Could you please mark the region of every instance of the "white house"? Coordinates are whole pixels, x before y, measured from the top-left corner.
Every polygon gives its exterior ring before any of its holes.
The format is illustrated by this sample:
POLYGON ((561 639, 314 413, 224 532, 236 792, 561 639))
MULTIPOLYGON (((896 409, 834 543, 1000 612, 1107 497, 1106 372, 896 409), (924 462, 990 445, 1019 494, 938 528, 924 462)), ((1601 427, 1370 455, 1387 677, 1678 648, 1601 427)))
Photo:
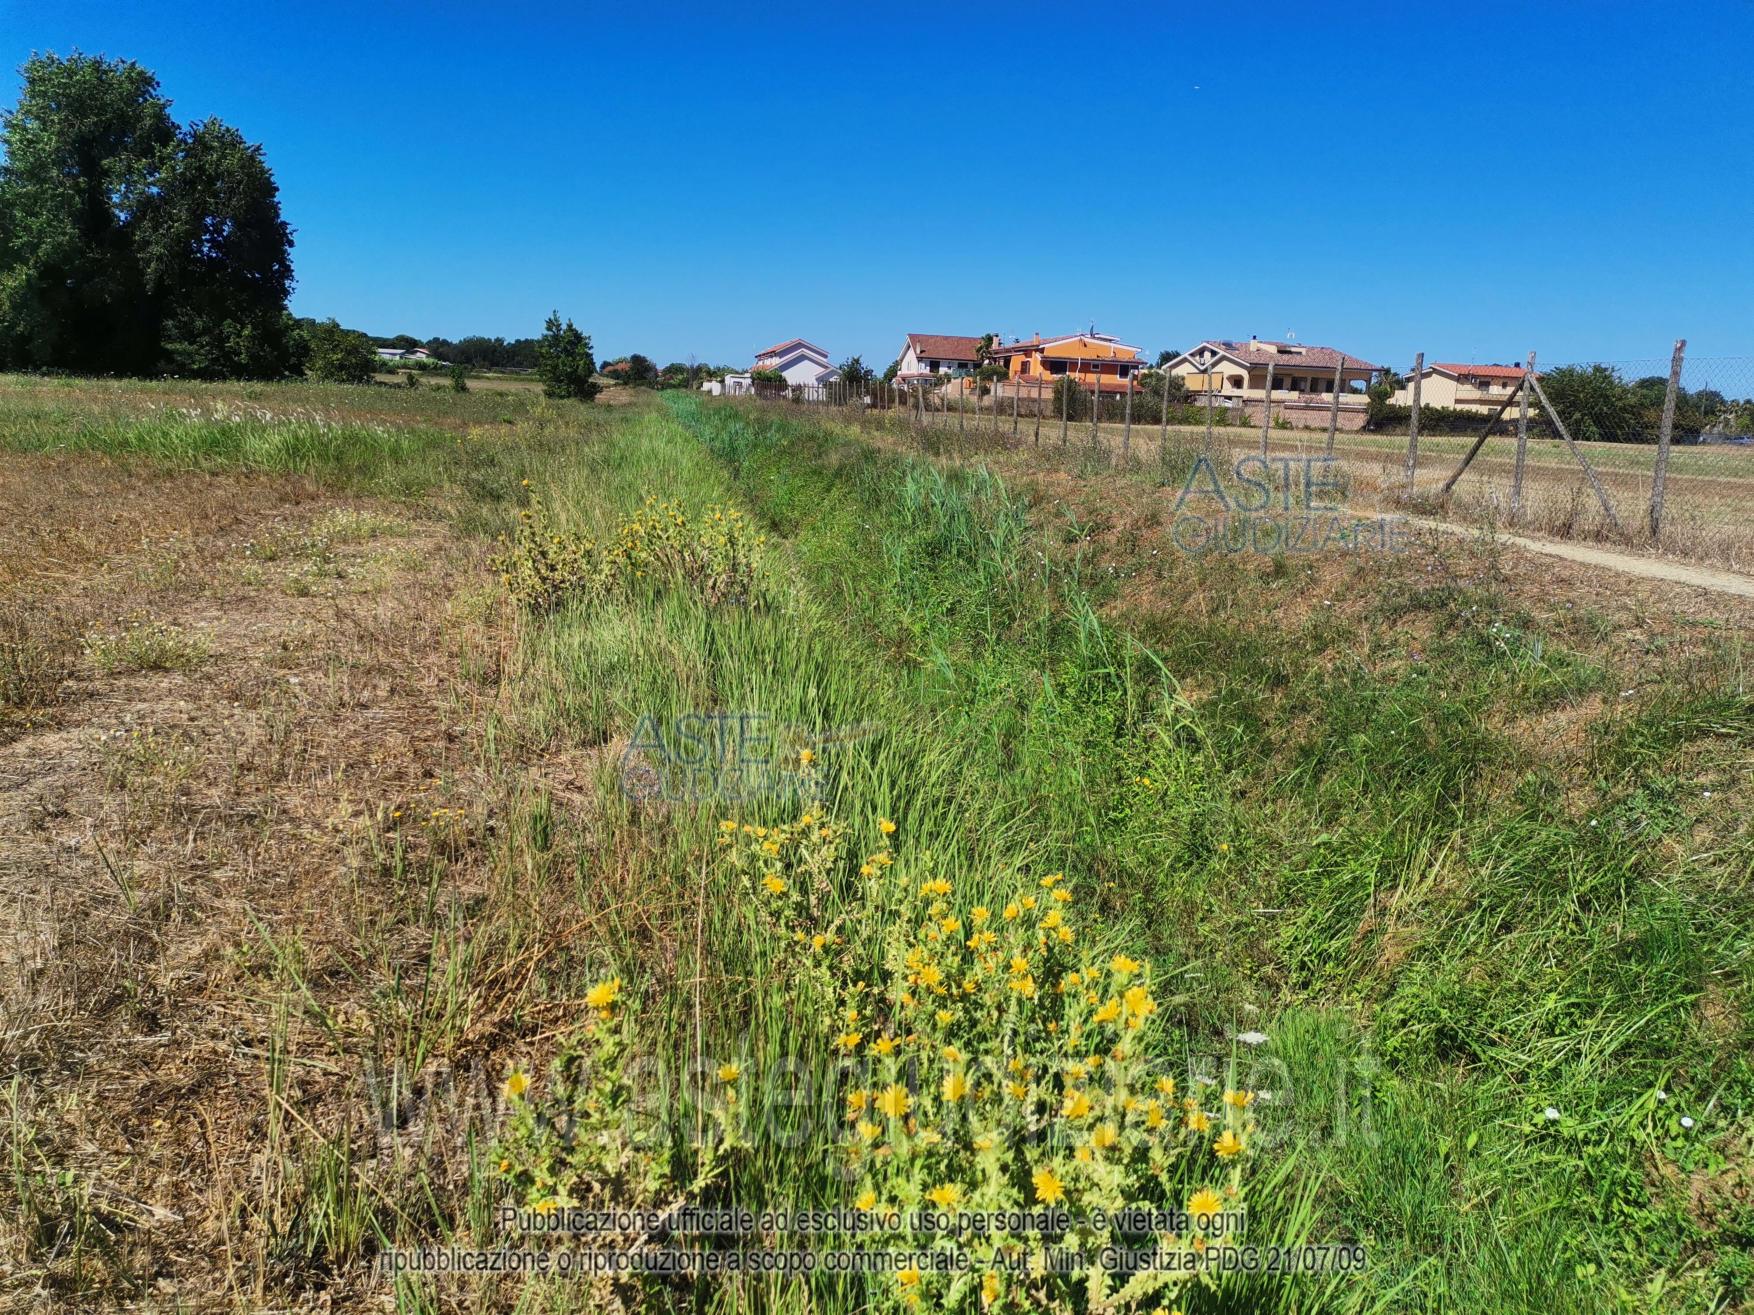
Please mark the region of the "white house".
POLYGON ((939 374, 974 371, 981 337, 975 336, 908 333, 898 358, 897 381, 906 382, 939 374))
POLYGON ((758 353, 752 371, 774 370, 780 373, 788 386, 820 386, 838 379, 838 372, 830 363, 827 353, 821 348, 805 340, 795 338, 764 349, 758 353))

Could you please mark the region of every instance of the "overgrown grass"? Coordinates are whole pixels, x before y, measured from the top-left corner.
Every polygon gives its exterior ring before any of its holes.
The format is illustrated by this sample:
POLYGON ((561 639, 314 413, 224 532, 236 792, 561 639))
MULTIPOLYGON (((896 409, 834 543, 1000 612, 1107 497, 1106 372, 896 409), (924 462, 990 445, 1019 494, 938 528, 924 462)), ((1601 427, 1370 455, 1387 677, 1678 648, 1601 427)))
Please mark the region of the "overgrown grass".
MULTIPOLYGON (((466 799, 453 815, 381 819, 348 899, 360 910, 359 974, 372 982, 372 1061, 422 1073, 494 1038, 495 1055, 542 1044, 590 979, 620 976, 651 1056, 650 1086, 686 1118, 684 1069, 700 1056, 736 1056, 750 1074, 832 1074, 805 1000, 775 985, 778 958, 708 859, 719 819, 789 820, 802 800, 782 788, 751 801, 628 797, 642 767, 636 728, 709 712, 759 715, 785 753, 814 752, 817 801, 857 830, 892 817, 905 861, 952 873, 971 900, 1005 888, 1018 874, 1062 869, 1098 899, 1097 946, 1147 946, 1182 1071, 1239 1074, 1273 1096, 1261 1111, 1267 1161, 1290 1181, 1251 1201, 1253 1240, 1272 1243, 1306 1219, 1318 1240, 1361 1239, 1372 1251, 1366 1276, 1284 1283, 1187 1309, 1672 1311, 1732 1308, 1750 1297, 1748 1167, 1750 868, 1745 765, 1754 715, 1734 643, 1664 672, 1647 699, 1620 699, 1646 655, 1612 654, 1526 614, 1488 579, 1435 579, 1404 562, 1365 578, 1377 601, 1361 624, 1312 609, 1290 624, 1273 618, 1295 579, 1226 560, 1160 562, 1143 608, 1099 547, 1104 528, 977 468, 902 456, 834 426, 684 396, 608 419, 532 411, 503 435, 472 428, 476 397, 366 389, 374 407, 434 408, 304 429, 299 418, 0 419, 0 443, 36 450, 68 445, 176 464, 291 472, 398 496, 440 491, 464 529, 499 530, 532 498, 559 530, 608 537, 649 494, 676 499, 688 512, 739 501, 769 532, 768 605, 757 611, 658 586, 526 617, 514 652, 481 728, 481 768, 514 790, 489 827, 466 799), (564 809, 525 772, 554 761, 582 764, 589 807, 564 809), (1548 746, 1528 729, 1559 713, 1584 721, 1575 748, 1548 746), (395 950, 404 922, 428 948, 416 967, 395 950), (488 872, 485 889, 455 890, 464 871, 488 872)), ((257 1205, 265 1265, 288 1287, 319 1285, 379 1247, 483 1235, 496 1177, 480 1156, 383 1174, 327 1132, 288 1121, 291 1020, 277 1026, 265 1085, 275 1189, 257 1205)), ((715 1198, 757 1207, 843 1204, 844 1186, 822 1157, 771 1140, 754 1146, 715 1198)), ((709 1283, 674 1299, 700 1308, 862 1309, 862 1287, 823 1280, 753 1289, 709 1283)), ((266 981, 345 1059, 354 1053, 300 969, 296 945, 263 936, 266 981)), ((886 929, 847 880, 848 935, 875 950, 886 929)), ((562 1283, 526 1293, 527 1309, 585 1309, 589 1298, 562 1283)), ((401 1309, 441 1309, 438 1291, 410 1279, 398 1288, 401 1309)), ((39 1235, 62 1227, 31 1179, 39 1235)), ((803 1129, 810 1109, 772 1105, 780 1129, 803 1129)))

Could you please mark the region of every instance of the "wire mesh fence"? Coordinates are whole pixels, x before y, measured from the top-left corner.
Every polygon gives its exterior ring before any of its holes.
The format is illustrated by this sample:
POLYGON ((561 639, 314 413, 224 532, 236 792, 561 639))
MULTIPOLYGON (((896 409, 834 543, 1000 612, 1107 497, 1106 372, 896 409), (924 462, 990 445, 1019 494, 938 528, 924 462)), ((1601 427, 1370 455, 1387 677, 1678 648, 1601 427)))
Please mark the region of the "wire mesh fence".
POLYGON ((1732 569, 1754 570, 1754 357, 1689 358, 1680 342, 1670 357, 1550 364, 1532 354, 1522 363, 1488 366, 1429 365, 1420 356, 1405 370, 1387 371, 1363 391, 1336 390, 1317 396, 1264 387, 1241 399, 1184 393, 1168 376, 1149 371, 1099 392, 1071 381, 1024 381, 958 375, 906 384, 871 380, 769 390, 769 399, 839 409, 863 422, 913 434, 922 442, 1055 448, 1128 464, 1155 462, 1184 471, 1202 454, 1223 470, 1246 458, 1314 462, 1331 469, 1353 509, 1426 515, 1556 537, 1646 547, 1732 569))

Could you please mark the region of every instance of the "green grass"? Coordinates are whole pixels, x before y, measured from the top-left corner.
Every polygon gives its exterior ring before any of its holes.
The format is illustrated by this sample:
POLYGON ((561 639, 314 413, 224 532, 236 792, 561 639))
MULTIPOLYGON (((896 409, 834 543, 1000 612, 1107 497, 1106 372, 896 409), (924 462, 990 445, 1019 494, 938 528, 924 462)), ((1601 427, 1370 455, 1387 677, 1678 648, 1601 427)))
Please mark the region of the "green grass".
MULTIPOLYGON (((1723 1182, 1748 1171, 1750 876, 1754 839, 1741 814, 1754 715, 1742 653, 1729 641, 1689 664, 1663 666, 1650 697, 1622 705, 1618 691, 1652 680, 1646 655, 1605 652, 1582 618, 1571 631, 1521 609, 1490 579, 1434 585, 1406 564, 1372 565, 1367 635, 1320 612, 1279 625, 1273 607, 1298 580, 1222 559, 1155 563, 1157 595, 1211 605, 1127 610, 1084 524, 980 467, 899 455, 834 424, 683 395, 607 417, 500 396, 491 407, 530 406, 502 437, 471 394, 365 389, 365 401, 322 393, 325 420, 141 415, 135 402, 29 398, 10 411, 0 388, 0 444, 30 451, 77 448, 178 466, 305 474, 347 488, 403 496, 441 493, 465 530, 496 531, 529 495, 561 526, 603 534, 648 495, 745 506, 770 534, 771 608, 717 609, 679 590, 563 610, 526 625, 515 670, 485 729, 488 769, 560 752, 595 762, 593 829, 563 845, 546 797, 532 791, 490 841, 495 870, 523 874, 474 917, 497 939, 467 942, 440 865, 412 873, 386 844, 380 872, 424 902, 446 974, 394 992, 402 1057, 414 1063, 456 1047, 469 1028, 471 965, 531 944, 527 907, 558 890, 598 929, 589 950, 535 976, 536 990, 576 996, 583 973, 624 977, 663 1082, 695 1051, 743 1056, 750 1072, 825 1071, 821 1039, 774 981, 776 956, 705 861, 720 816, 781 821, 798 800, 656 808, 623 798, 615 748, 640 720, 719 710, 756 711, 807 740, 844 726, 865 732, 821 754, 822 803, 857 827, 894 817, 905 855, 929 854, 977 899, 1016 873, 1063 869, 1101 904, 1097 943, 1145 948, 1170 989, 1177 1063, 1208 1071, 1232 1062, 1274 1097, 1262 1117, 1283 1188, 1258 1200, 1257 1241, 1311 1211, 1314 1237, 1366 1241, 1373 1266, 1363 1278, 1286 1285, 1196 1309, 1569 1312, 1730 1310, 1754 1297, 1748 1251, 1754 1211, 1723 1182), (1580 748, 1553 749, 1527 730, 1556 711, 1588 717, 1580 748), (1247 1029, 1269 1036, 1257 1051, 1232 1040, 1247 1029)), ((323 1142, 303 1162, 295 1249, 357 1255, 367 1237, 344 1148, 323 1142)), ((763 1143, 714 1191, 743 1205, 834 1204, 841 1189, 820 1157, 763 1143)), ((777 1284, 762 1309, 858 1309, 857 1288, 777 1284)), ((465 1221, 450 1201, 407 1210, 397 1240, 465 1221)), ((872 954, 883 932, 852 881, 839 891, 872 954)), ((532 1299, 532 1309, 581 1309, 582 1295, 557 1286, 532 1299)), ((698 1305, 737 1308, 736 1288, 707 1284, 698 1305)), ((400 1307, 437 1309, 415 1283, 400 1307)), ((469 1209, 490 1190, 477 1163, 469 1209)))

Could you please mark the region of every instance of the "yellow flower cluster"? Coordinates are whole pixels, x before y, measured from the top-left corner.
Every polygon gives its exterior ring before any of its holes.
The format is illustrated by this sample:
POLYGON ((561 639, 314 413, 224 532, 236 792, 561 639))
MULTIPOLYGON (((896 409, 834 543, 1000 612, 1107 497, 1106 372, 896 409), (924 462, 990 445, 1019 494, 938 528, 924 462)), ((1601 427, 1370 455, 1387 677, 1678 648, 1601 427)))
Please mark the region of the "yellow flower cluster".
POLYGON ((491 561, 513 599, 531 610, 550 610, 574 599, 590 600, 624 596, 642 586, 686 587, 713 603, 755 603, 764 537, 756 533, 744 514, 734 509, 710 508, 696 521, 691 521, 678 502, 648 497, 640 509, 622 523, 613 539, 603 543, 590 535, 556 529, 538 505, 523 509, 516 532, 491 561))
MULTIPOLYGON (((893 823, 881 822, 876 847, 859 862, 871 919, 888 927, 883 981, 866 983, 852 960, 814 954, 807 960, 826 998, 826 1040, 845 1065, 843 1154, 854 1182, 854 1204, 892 1222, 924 1209, 1014 1210, 1061 1206, 1079 1216, 1145 1202, 1205 1214, 1241 1208, 1241 1169, 1253 1130, 1250 1093, 1199 1086, 1185 1093, 1160 1061, 1159 1008, 1148 963, 1124 953, 1098 950, 1076 918, 1077 897, 1061 872, 1015 886, 1002 901, 967 898, 949 874, 916 871, 892 852, 893 823)), ((816 901, 794 898, 801 883, 798 856, 818 837, 842 832, 811 813, 789 828, 751 828, 728 821, 722 842, 740 855, 739 866, 779 883, 768 899, 792 942, 832 948, 838 939, 811 924, 816 901)), ((970 1285, 952 1288, 942 1276, 902 1274, 889 1295, 906 1306, 953 1310, 972 1298, 970 1285)), ((1114 1310, 1152 1309, 1166 1293, 1160 1282, 1137 1296, 1108 1292, 1114 1310)), ((975 1310, 1008 1302, 1005 1273, 983 1275, 975 1310)), ((1090 1299, 1088 1273, 1067 1277, 1062 1310, 1090 1299)), ((1040 1237, 994 1238, 998 1247, 1035 1248, 1040 1237)), ((1207 1246, 1216 1237, 1191 1234, 1172 1245, 1207 1246)), ((1068 1240, 1100 1246, 1113 1239, 1102 1236, 1068 1240)), ((896 1236, 898 1247, 920 1240, 896 1236)))

